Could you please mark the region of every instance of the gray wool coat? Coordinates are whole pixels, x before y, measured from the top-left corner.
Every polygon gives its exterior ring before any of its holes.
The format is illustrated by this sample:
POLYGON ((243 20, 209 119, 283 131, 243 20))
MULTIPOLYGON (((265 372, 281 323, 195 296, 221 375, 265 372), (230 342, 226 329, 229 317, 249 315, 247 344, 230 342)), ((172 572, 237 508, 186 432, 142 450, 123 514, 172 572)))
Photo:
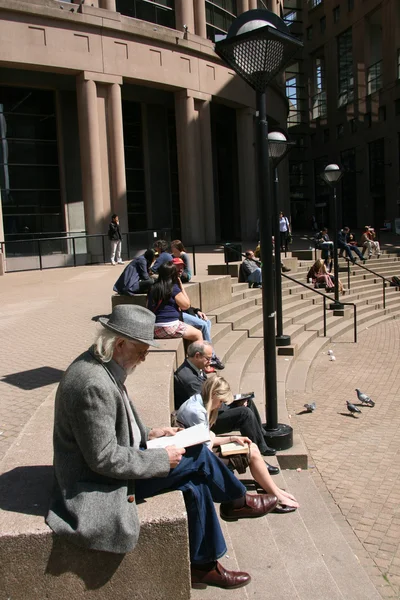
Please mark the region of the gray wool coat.
MULTIPOLYGON (((54 463, 55 477, 53 494, 46 522, 55 533, 65 536, 72 542, 90 549, 120 553, 124 553, 135 548, 139 535, 140 525, 135 500, 135 480, 167 476, 170 470, 168 455, 163 449, 140 450, 133 447, 132 429, 122 395, 112 375, 90 350, 78 357, 65 372, 57 391, 55 403, 54 442, 54 463)), ((140 430, 143 446, 148 438, 149 429, 142 424, 138 415, 132 405, 133 413, 140 430)))

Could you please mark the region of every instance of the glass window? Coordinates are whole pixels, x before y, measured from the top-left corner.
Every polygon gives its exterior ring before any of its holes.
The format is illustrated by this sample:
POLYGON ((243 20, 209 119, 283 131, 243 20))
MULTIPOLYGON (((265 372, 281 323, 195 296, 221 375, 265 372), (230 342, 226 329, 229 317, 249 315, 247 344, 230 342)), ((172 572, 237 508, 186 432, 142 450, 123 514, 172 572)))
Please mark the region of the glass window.
POLYGON ((236 0, 206 0, 206 14, 207 34, 207 38, 215 42, 225 37, 233 21, 237 16, 237 4, 236 0))
POLYGON ((369 162, 370 184, 370 190, 375 193, 382 190, 385 185, 385 162, 384 141, 383 137, 368 144, 369 150, 369 162))
POLYGON ((298 93, 297 86, 297 77, 291 77, 288 79, 286 79, 286 95, 289 101, 289 107, 288 126, 296 125, 300 120, 300 114, 298 93))
POLYGON ((306 36, 308 41, 311 41, 312 39, 313 27, 311 26, 309 26, 306 31, 306 36))
POLYGON ((327 101, 325 85, 325 62, 324 57, 317 57, 313 59, 314 77, 313 85, 314 93, 312 99, 312 118, 315 119, 325 117, 327 114, 327 101))
POLYGON ((122 100, 124 142, 125 165, 127 192, 127 203, 129 231, 139 231, 147 229, 147 214, 143 149, 142 113, 140 103, 122 100))
POLYGON ((337 138, 339 139, 343 137, 344 135, 344 126, 343 124, 339 124, 338 126, 337 124, 337 138))
POLYGON ((45 233, 59 233, 65 230, 62 217, 60 183, 58 162, 57 135, 54 92, 50 91, 0 86, 0 184, 6 240, 20 238, 26 235, 45 233))
POLYGON ((309 8, 310 9, 314 8, 322 4, 322 0, 308 0, 308 4, 309 8))
POLYGON ((175 0, 116 0, 116 11, 126 16, 139 19, 170 28, 175 28, 175 0))
POLYGON ((382 69, 383 61, 381 60, 370 66, 367 70, 367 91, 368 95, 373 93, 377 91, 382 88, 383 84, 382 79, 382 69))
POLYGON ((321 33, 325 33, 326 27, 326 18, 325 16, 320 19, 320 29, 321 33))
POLYGON ((353 101, 354 99, 354 85, 353 64, 352 41, 352 30, 350 28, 337 37, 338 69, 338 107, 343 106, 353 101))
POLYGON ((335 23, 339 22, 340 18, 340 6, 336 6, 333 10, 333 19, 334 23, 335 23))

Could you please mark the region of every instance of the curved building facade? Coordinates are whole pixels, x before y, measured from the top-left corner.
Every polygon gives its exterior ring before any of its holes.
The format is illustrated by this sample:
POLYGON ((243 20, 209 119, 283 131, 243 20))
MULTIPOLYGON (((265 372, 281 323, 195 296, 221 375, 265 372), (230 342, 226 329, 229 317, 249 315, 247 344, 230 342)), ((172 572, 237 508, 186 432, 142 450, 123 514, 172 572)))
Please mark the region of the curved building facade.
MULTIPOLYGON (((54 0, 0 0, 0 132, 1 136, 0 177, 1 200, 0 239, 11 240, 44 233, 49 236, 63 232, 105 233, 112 212, 119 213, 123 231, 167 228, 189 244, 254 238, 257 222, 254 119, 255 96, 253 91, 219 60, 214 51, 214 42, 224 35, 233 19, 243 11, 267 5, 257 0, 80 0, 71 3, 54 0)), ((284 89, 277 84, 269 88, 267 110, 273 124, 285 126, 288 108, 284 89)), ((277 11, 278 2, 269 2, 268 7, 277 11)))

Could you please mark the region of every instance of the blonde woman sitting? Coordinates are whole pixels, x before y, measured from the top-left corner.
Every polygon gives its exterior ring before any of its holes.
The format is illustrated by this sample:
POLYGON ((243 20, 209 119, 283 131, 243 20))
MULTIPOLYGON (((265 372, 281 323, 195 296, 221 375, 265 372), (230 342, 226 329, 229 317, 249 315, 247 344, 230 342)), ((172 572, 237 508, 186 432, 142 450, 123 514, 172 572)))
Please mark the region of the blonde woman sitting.
MULTIPOLYGON (((319 283, 325 285, 327 292, 332 292, 334 289, 334 285, 335 277, 330 273, 329 273, 323 260, 321 259, 317 259, 310 269, 307 275, 307 281, 313 283, 315 287, 319 287, 319 283)), ((344 287, 342 283, 339 278, 338 285, 339 283, 339 291, 344 294, 345 292, 344 287)))
MULTIPOLYGON (((217 448, 222 444, 230 442, 236 442, 242 446, 249 445, 249 455, 235 455, 237 456, 222 459, 225 463, 241 472, 245 472, 248 465, 252 475, 255 480, 267 493, 275 495, 278 499, 279 503, 273 512, 285 513, 294 511, 299 505, 293 495, 281 489, 274 483, 257 445, 253 443, 248 437, 234 435, 230 436, 217 436, 210 430, 211 441, 209 445, 210 449, 217 449, 216 454, 220 456, 217 448)), ((214 376, 207 379, 203 386, 201 394, 195 394, 182 404, 176 415, 177 422, 185 427, 193 426, 201 423, 210 428, 216 421, 221 403, 230 404, 234 399, 229 385, 223 377, 214 376)), ((224 517, 222 510, 220 515, 224 517)))

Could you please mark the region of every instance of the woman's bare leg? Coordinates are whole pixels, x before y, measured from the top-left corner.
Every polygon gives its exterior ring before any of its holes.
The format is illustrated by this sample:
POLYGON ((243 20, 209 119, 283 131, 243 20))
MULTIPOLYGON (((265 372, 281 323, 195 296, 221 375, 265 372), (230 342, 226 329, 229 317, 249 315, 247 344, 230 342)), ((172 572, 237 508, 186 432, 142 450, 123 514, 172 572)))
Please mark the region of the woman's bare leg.
POLYGON ((251 444, 250 470, 252 475, 258 484, 267 492, 276 495, 280 503, 292 507, 299 507, 299 505, 295 498, 290 494, 282 490, 275 484, 261 455, 257 445, 251 444))

